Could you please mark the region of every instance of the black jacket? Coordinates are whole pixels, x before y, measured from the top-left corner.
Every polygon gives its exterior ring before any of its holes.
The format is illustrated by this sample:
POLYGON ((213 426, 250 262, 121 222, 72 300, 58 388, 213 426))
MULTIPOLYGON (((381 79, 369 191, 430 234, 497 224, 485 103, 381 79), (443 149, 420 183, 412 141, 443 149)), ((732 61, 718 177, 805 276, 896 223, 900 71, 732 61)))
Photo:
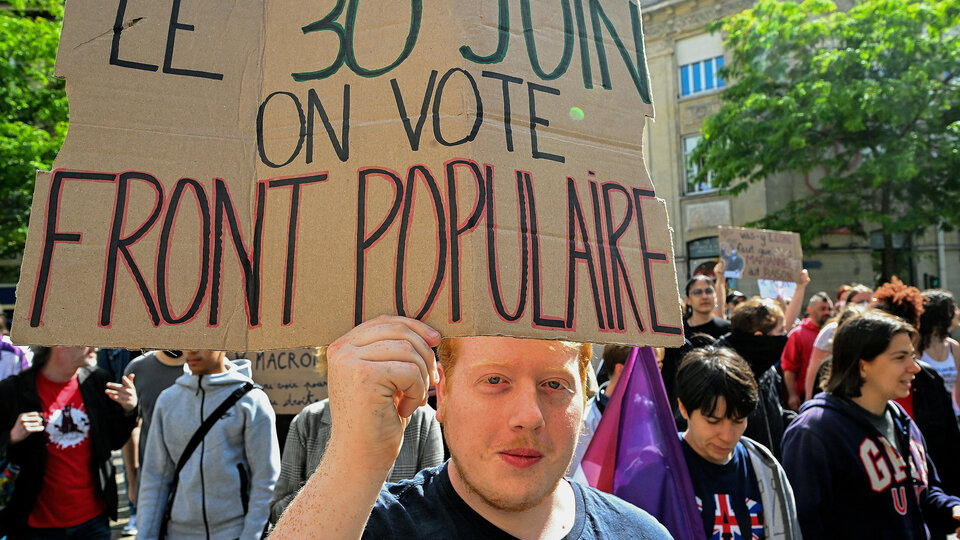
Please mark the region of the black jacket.
POLYGON ((774 366, 779 361, 786 342, 786 336, 754 335, 737 332, 732 332, 720 338, 715 345, 730 348, 737 352, 750 366, 758 385, 759 401, 757 408, 749 417, 744 435, 765 446, 779 461, 781 457, 781 443, 784 431, 795 414, 784 410, 781 404, 782 377, 774 366))
POLYGON ((946 390, 942 376, 931 365, 918 360, 921 370, 917 373, 913 382, 913 413, 915 422, 924 436, 931 461, 935 464, 944 491, 952 495, 960 496, 960 460, 956 457, 960 447, 960 428, 953 410, 952 397, 946 390))
MULTIPOLYGON (((0 512, 0 534, 22 534, 40 491, 47 457, 47 437, 45 432, 31 434, 18 444, 10 444, 10 432, 20 413, 43 410, 36 386, 36 370, 32 369, 0 381, 0 455, 21 467, 11 499, 5 509, 0 512)), ((81 368, 78 372, 79 388, 90 423, 91 459, 90 467, 99 493, 105 501, 110 518, 117 520, 118 499, 114 468, 111 459, 111 451, 123 447, 137 421, 136 409, 127 415, 120 406, 104 393, 109 377, 105 371, 97 368, 81 368)))

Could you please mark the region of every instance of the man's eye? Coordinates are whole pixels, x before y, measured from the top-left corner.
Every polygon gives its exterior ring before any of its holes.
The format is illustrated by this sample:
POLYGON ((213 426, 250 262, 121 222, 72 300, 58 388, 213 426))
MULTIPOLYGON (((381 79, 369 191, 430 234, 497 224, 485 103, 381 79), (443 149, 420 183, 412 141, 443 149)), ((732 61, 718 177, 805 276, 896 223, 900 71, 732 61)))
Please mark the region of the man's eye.
POLYGON ((562 389, 564 387, 562 383, 558 381, 549 381, 546 383, 549 388, 556 390, 562 389))
POLYGON ((486 382, 489 384, 495 385, 500 383, 502 381, 501 377, 497 376, 490 376, 486 378, 486 382))

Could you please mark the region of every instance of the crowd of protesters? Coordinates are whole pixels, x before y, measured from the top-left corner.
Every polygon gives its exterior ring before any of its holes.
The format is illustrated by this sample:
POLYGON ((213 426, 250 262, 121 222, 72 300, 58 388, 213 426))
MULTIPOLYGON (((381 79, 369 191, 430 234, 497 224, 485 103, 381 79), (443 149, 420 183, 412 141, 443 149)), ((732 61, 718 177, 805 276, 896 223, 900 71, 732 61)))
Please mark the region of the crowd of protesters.
MULTIPOLYGON (((445 339, 422 323, 401 317, 383 317, 361 324, 332 344, 327 352, 330 398, 307 406, 281 431, 267 395, 253 383, 250 362, 221 351, 131 351, 82 347, 17 347, 6 335, 6 320, 0 316, 0 471, 13 479, 0 487, 0 535, 9 538, 108 538, 120 504, 129 504, 132 518, 127 530, 141 538, 293 538, 318 537, 445 537, 668 538, 670 534, 645 511, 579 482, 578 467, 622 374, 632 348, 607 345, 600 360, 591 363, 590 347, 573 343, 481 337, 445 339), (111 452, 122 448, 129 501, 119 501, 111 452)), ((950 292, 909 287, 896 278, 873 289, 856 283, 832 293, 807 293, 811 277, 803 270, 792 299, 766 299, 728 290, 721 262, 711 275, 695 275, 683 289, 685 346, 661 352, 663 379, 677 433, 705 539, 944 538, 960 527, 960 394, 956 390, 960 346, 949 333, 960 326, 960 309, 950 292)))

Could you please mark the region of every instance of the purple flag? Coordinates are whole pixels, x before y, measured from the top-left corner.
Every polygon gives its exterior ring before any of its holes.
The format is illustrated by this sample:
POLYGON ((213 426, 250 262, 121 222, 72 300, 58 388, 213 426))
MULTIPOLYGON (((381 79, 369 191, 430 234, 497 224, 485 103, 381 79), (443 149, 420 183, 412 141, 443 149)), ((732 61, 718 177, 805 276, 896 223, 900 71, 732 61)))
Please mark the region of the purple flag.
POLYGON ((674 421, 653 350, 648 347, 634 349, 625 365, 622 374, 581 463, 581 467, 591 486, 613 494, 645 510, 660 521, 676 539, 703 538, 703 527, 674 421))

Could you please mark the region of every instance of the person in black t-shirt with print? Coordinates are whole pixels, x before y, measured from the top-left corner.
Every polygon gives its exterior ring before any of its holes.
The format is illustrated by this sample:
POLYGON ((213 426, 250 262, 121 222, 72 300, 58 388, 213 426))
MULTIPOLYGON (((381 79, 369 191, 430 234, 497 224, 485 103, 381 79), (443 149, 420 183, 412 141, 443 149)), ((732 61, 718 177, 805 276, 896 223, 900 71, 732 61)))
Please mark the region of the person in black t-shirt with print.
POLYGON ((801 538, 792 490, 781 466, 766 448, 742 436, 747 424, 747 418, 757 406, 759 399, 757 385, 749 365, 731 349, 709 346, 689 352, 685 357, 676 375, 680 411, 688 423, 688 430, 681 435, 681 444, 703 522, 705 538, 713 540, 761 540, 801 538))

